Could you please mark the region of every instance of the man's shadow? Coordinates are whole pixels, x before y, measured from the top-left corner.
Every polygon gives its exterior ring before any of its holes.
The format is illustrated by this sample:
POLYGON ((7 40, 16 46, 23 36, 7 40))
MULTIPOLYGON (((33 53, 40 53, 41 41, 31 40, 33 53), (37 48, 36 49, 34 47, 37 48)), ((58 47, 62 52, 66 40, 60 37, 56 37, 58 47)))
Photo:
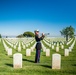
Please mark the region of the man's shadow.
POLYGON ((49 68, 51 69, 52 67, 53 66, 45 65, 41 65, 42 67, 49 68))
POLYGON ((26 59, 23 59, 23 61, 25 61, 35 63, 35 61, 26 59))

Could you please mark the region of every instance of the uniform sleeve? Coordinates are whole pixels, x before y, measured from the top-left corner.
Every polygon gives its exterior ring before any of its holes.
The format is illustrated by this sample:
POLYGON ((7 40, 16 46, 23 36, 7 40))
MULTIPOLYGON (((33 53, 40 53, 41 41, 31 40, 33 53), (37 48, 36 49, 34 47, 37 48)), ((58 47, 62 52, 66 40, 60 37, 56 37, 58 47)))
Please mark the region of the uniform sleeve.
POLYGON ((45 36, 42 35, 40 38, 40 40, 43 40, 45 36))
POLYGON ((44 36, 39 37, 39 35, 36 35, 35 37, 36 41, 40 41, 43 40, 44 36))

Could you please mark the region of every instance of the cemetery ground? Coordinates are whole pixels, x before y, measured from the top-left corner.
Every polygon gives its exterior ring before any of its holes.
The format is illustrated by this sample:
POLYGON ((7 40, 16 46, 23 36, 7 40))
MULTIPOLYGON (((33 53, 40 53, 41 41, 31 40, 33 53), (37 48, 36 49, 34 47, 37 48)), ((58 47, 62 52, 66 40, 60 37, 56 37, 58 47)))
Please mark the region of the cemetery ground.
MULTIPOLYGON (((45 52, 41 51, 40 63, 34 63, 35 57, 35 52, 36 51, 32 52, 31 56, 26 56, 25 51, 25 49, 22 49, 20 53, 22 53, 22 68, 20 69, 14 69, 13 66, 13 56, 14 55, 8 56, 4 48, 2 41, 0 43, 0 75, 76 75, 76 42, 72 51, 73 52, 70 52, 69 56, 65 57, 64 54, 64 49, 60 49, 59 52, 56 52, 55 49, 53 51, 50 47, 50 56, 48 57, 47 58, 45 52), (53 53, 57 53, 61 54, 61 69, 57 70, 53 70, 52 67, 52 54, 55 54, 53 53)), ((17 50, 13 49, 13 54, 15 53, 19 53, 17 50)), ((65 45, 66 49, 68 46, 65 45)), ((45 46, 48 48, 48 47, 46 44, 45 46)), ((8 43, 7 45, 9 46, 8 43)))

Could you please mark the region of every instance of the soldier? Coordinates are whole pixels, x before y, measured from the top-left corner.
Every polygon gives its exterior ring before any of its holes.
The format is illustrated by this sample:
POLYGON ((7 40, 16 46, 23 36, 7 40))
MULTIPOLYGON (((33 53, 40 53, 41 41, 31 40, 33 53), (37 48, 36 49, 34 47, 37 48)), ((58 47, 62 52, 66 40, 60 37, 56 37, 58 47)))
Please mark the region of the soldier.
POLYGON ((35 46, 36 50, 36 54, 35 59, 35 63, 39 63, 40 61, 40 54, 42 46, 41 48, 41 42, 39 41, 43 40, 44 36, 43 32, 41 38, 39 35, 39 30, 35 30, 35 39, 37 43, 36 44, 36 48, 35 46))

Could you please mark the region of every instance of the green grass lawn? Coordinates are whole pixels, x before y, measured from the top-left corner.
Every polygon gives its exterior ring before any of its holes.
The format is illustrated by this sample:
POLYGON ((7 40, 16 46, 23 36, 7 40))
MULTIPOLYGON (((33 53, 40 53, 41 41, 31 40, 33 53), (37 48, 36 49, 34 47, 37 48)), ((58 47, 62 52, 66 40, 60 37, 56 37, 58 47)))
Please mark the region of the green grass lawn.
MULTIPOLYGON (((52 54, 56 53, 56 51, 55 50, 51 50, 50 48, 50 55, 51 53, 50 57, 46 57, 45 54, 45 52, 41 52, 41 59, 40 63, 34 63, 35 55, 35 51, 31 53, 33 54, 29 57, 26 57, 25 52, 25 51, 23 48, 21 52, 23 56, 23 67, 20 69, 14 69, 13 66, 13 56, 8 56, 3 46, 2 42, 0 42, 0 75, 76 75, 76 43, 75 45, 73 49, 73 50, 68 57, 65 57, 64 54, 64 50, 60 50, 59 53, 60 55, 61 53, 61 69, 59 70, 52 70, 51 66, 52 67, 51 63, 52 65, 52 54)), ((18 53, 16 52, 18 51, 13 49, 13 54, 16 53, 18 53)))

